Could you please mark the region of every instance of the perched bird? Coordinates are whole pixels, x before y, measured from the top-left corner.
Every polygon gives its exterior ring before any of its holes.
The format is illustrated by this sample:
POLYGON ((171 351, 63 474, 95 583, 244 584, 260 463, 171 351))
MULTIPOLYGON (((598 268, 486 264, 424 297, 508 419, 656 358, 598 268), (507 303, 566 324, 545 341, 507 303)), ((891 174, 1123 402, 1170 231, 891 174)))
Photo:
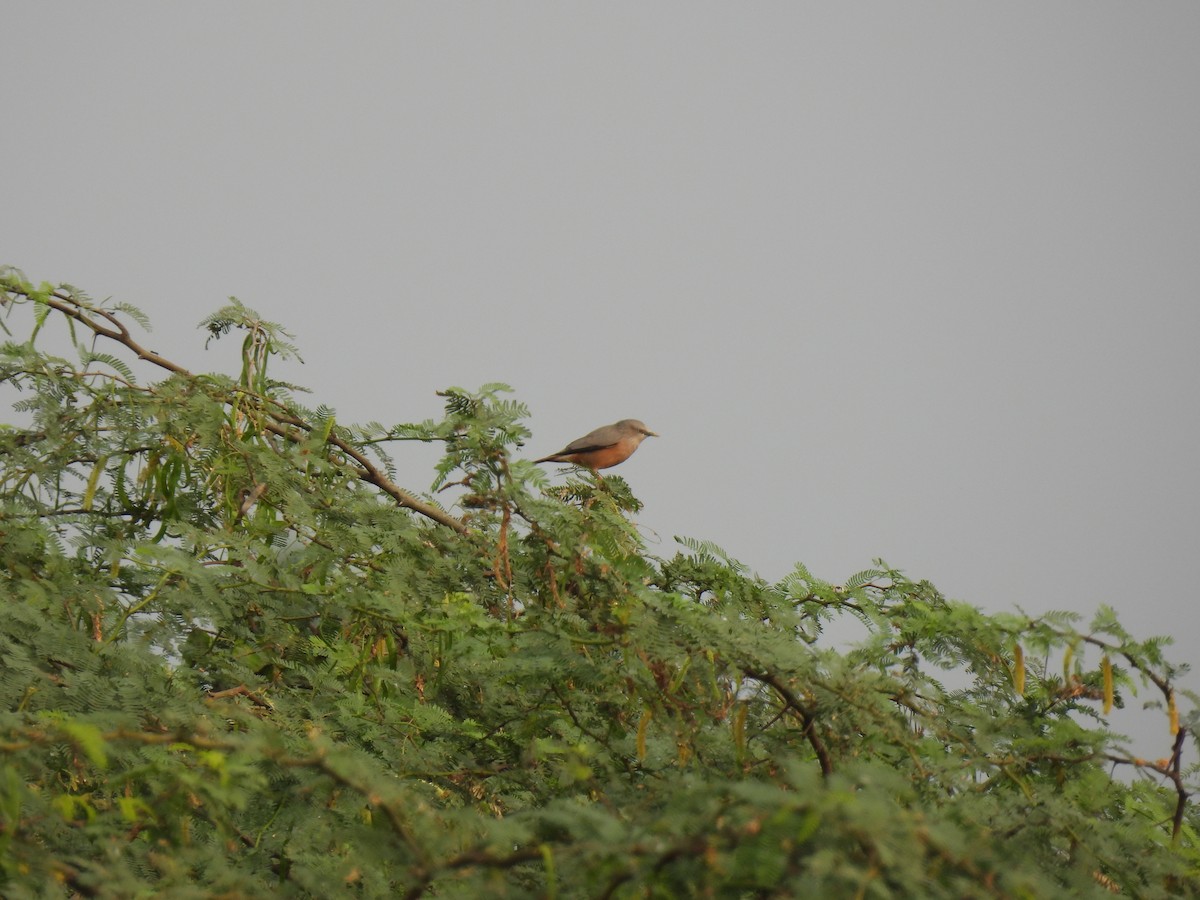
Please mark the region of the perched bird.
POLYGON ((536 463, 549 462, 569 463, 597 470, 614 466, 628 459, 647 436, 659 436, 647 428, 642 421, 634 419, 624 419, 613 424, 596 429, 585 436, 573 441, 560 451, 535 461, 536 463))

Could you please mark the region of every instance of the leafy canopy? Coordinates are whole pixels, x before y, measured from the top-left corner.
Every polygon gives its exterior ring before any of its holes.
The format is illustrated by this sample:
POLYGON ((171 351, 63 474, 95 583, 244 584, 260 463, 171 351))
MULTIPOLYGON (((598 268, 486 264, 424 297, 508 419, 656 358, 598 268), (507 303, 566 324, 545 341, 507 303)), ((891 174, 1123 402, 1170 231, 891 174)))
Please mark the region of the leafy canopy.
POLYGON ((0 427, 0 893, 7 897, 420 897, 918 896, 923 897, 1174 896, 1200 893, 1194 772, 1181 758, 1198 716, 1160 639, 1136 640, 1105 606, 1086 625, 1069 613, 988 615, 882 563, 833 585, 800 566, 776 585, 762 581, 710 543, 683 539, 673 559, 650 555, 632 518, 640 505, 621 476, 570 475, 560 485, 514 452, 529 435, 525 410, 502 385, 447 390, 442 421, 354 427, 297 400, 300 388, 271 379, 272 359, 296 353, 283 329, 235 301, 202 322, 211 339, 242 338, 242 369, 234 376, 193 373, 139 344, 127 323, 148 324, 132 307, 97 303, 72 286, 34 285, 10 268, 0 282, 6 334, 0 373, 24 425, 0 427), (1162 709, 1162 759, 1135 759, 1105 724, 1108 711, 1140 690, 1162 709), (392 455, 414 439, 445 447, 428 495, 398 486, 392 455), (849 616, 867 636, 849 651, 828 647, 826 626, 849 616), (70 359, 41 347, 50 331, 68 339, 70 359), (452 487, 456 511, 437 502, 452 487))

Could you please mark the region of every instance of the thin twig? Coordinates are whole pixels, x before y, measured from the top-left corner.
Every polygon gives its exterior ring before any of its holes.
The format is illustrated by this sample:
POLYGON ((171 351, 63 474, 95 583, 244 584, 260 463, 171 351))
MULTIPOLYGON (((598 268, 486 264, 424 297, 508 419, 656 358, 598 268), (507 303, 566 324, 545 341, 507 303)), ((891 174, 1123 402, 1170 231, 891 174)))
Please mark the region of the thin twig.
POLYGON ((815 728, 815 713, 801 702, 774 674, 767 672, 758 672, 748 669, 743 669, 745 675, 769 685, 782 698, 788 708, 796 714, 803 726, 803 732, 817 756, 823 776, 828 777, 834 773, 833 764, 830 756, 815 728))
MULTIPOLYGON (((196 379, 196 375, 186 368, 139 344, 118 317, 106 310, 83 306, 67 294, 56 292, 43 298, 47 305, 84 325, 97 335, 117 342, 136 355, 138 359, 147 361, 165 370, 190 379, 196 379)), ((354 464, 343 463, 361 480, 374 485, 388 495, 399 505, 464 534, 470 531, 463 522, 435 506, 419 499, 394 483, 358 449, 331 432, 325 440, 352 460, 354 464)), ((305 432, 313 431, 310 424, 285 411, 264 410, 273 421, 263 423, 269 431, 293 442, 299 442, 303 437, 285 426, 291 426, 305 432)), ((8 290, 28 297, 29 293, 9 285, 8 290)))

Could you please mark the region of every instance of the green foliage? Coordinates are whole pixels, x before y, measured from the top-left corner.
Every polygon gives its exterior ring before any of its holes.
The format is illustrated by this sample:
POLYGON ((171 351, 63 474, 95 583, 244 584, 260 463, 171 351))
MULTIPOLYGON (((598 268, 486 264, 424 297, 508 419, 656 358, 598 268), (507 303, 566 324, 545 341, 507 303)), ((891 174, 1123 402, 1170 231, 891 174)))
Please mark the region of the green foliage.
POLYGON ((574 475, 561 485, 513 452, 528 438, 527 410, 498 385, 444 391, 445 418, 416 424, 345 426, 328 408, 305 409, 267 373, 275 356, 296 354, 284 331, 235 301, 202 323, 212 338, 245 331, 238 377, 193 374, 138 346, 121 317, 145 324, 128 306, 101 307, 72 287, 33 286, 9 269, 0 284, 10 337, 26 321, 29 338, 2 346, 0 377, 16 397, 22 425, 0 428, 0 853, 0 893, 7 897, 559 896, 563 897, 786 896, 930 897, 1173 896, 1200 894, 1194 771, 1183 767, 1184 740, 1200 723, 1161 640, 1135 640, 1104 606, 1085 630, 1071 614, 984 614, 881 562, 834 585, 800 567, 777 584, 766 583, 712 544, 687 538, 671 560, 649 556, 631 515, 641 507, 621 476, 574 475), (392 443, 436 440, 446 448, 429 490, 455 489, 463 520, 393 484, 392 443), (1162 707, 1163 758, 1135 759, 1106 727, 1106 711, 1141 690, 1162 707), (852 649, 827 647, 826 627, 850 616, 866 633, 852 649), (44 331, 62 325, 79 358, 57 358, 34 345, 44 331), (148 360, 162 379, 139 380, 148 360))

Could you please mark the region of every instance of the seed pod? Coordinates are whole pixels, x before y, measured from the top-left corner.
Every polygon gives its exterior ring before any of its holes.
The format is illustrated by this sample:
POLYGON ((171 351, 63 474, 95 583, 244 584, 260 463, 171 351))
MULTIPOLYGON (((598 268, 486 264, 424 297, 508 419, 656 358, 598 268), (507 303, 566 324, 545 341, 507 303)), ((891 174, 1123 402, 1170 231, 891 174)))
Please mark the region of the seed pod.
POLYGON ((748 709, 746 703, 739 703, 733 717, 732 728, 736 754, 740 762, 745 752, 745 725, 748 709))
POLYGON ((646 753, 646 735, 648 726, 652 718, 652 711, 648 708, 644 710, 640 720, 637 733, 636 746, 637 756, 639 760, 644 760, 646 753))
POLYGON ((1102 659, 1103 695, 1103 714, 1108 715, 1112 709, 1114 693, 1112 665, 1109 657, 1106 653, 1102 659))

